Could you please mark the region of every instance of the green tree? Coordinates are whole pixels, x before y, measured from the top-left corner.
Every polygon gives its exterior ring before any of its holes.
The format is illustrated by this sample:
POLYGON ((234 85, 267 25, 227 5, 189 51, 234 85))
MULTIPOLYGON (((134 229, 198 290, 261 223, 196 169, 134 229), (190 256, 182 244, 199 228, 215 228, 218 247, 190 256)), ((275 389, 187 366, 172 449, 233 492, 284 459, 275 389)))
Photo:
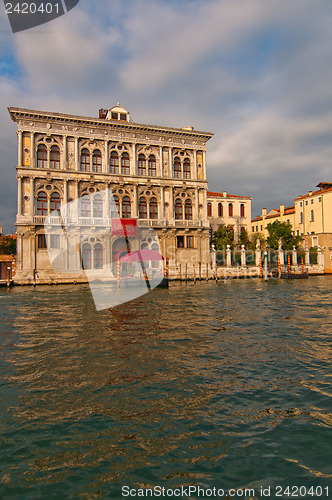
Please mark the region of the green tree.
POLYGON ((277 250, 279 246, 279 241, 281 238, 283 247, 286 250, 291 250, 295 244, 296 248, 298 248, 301 241, 301 236, 294 236, 292 232, 292 226, 284 222, 276 221, 268 224, 267 227, 269 234, 267 238, 267 242, 270 248, 277 250))
POLYGON ((232 249, 233 248, 234 240, 234 232, 232 228, 228 226, 220 226, 216 232, 215 230, 212 240, 212 244, 214 244, 216 248, 216 250, 226 250, 227 245, 230 245, 232 249))
POLYGON ((16 253, 16 239, 11 236, 4 236, 0 238, 0 254, 15 255, 16 253))
POLYGON ((247 230, 246 229, 242 227, 241 230, 239 238, 239 243, 240 245, 244 245, 246 248, 248 247, 250 242, 247 230))

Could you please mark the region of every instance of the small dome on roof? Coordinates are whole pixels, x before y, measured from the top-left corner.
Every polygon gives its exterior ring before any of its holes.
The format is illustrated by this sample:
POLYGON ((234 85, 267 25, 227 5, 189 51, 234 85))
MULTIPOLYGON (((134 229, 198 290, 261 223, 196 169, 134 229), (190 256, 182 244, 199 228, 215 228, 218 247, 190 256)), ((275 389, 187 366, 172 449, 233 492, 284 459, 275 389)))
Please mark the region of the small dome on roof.
POLYGON ((106 119, 112 120, 129 121, 129 114, 130 114, 126 109, 121 106, 120 106, 120 105, 119 101, 116 106, 114 106, 108 110, 106 117, 106 119))

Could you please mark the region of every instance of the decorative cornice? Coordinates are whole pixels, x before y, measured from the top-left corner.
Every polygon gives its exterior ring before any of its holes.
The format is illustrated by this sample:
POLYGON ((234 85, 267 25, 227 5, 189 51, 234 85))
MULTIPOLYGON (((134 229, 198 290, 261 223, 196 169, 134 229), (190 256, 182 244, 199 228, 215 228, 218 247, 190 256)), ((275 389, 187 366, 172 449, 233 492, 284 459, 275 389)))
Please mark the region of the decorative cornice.
POLYGON ((89 126, 94 125, 100 129, 122 131, 132 131, 160 133, 175 137, 196 138, 206 141, 210 139, 214 135, 213 133, 193 130, 184 130, 180 128, 175 128, 128 122, 122 122, 89 117, 72 115, 55 112, 49 112, 25 109, 23 108, 9 107, 8 110, 13 121, 16 122, 21 119, 28 120, 42 120, 46 122, 58 123, 64 125, 69 124, 76 125, 89 126))

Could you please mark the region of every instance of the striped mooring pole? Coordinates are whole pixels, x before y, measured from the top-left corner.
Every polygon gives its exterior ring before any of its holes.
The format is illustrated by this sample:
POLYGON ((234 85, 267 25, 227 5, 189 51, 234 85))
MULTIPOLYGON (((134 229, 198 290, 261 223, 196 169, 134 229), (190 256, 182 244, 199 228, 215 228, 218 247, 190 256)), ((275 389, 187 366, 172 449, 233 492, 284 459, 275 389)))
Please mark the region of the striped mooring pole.
POLYGON ((302 275, 304 272, 304 260, 302 256, 301 258, 301 262, 302 270, 302 275))
POLYGON ((290 273, 291 267, 290 259, 290 255, 288 255, 288 273, 290 273))
POLYGON ((261 256, 260 258, 259 264, 260 270, 260 278, 264 277, 263 276, 262 261, 261 256))
POLYGON ((280 257, 278 257, 278 267, 279 277, 281 274, 281 264, 280 257))
POLYGON ((117 262, 117 284, 119 288, 120 285, 120 262, 118 257, 117 262))

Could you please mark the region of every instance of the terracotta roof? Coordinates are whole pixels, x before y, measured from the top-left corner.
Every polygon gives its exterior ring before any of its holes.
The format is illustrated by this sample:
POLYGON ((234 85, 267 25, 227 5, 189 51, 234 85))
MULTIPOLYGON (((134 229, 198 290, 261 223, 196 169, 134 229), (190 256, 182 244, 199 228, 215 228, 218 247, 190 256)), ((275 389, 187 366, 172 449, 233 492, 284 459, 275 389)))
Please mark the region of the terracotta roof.
POLYGON ((331 187, 323 189, 318 190, 313 192, 312 191, 310 195, 309 193, 306 195, 297 197, 295 200, 295 201, 298 200, 308 198, 312 196, 319 195, 327 192, 332 191, 332 185, 331 187))
MULTIPOLYGON (((223 193, 207 191, 207 195, 208 197, 212 197, 225 198, 225 197, 223 194, 223 193)), ((248 199, 252 199, 251 197, 236 195, 232 195, 228 193, 226 193, 226 198, 231 198, 248 199)))
MULTIPOLYGON (((273 209, 269 212, 273 212, 271 211, 277 212, 266 216, 265 219, 270 219, 280 217, 280 209, 273 209)), ((285 207, 284 211, 284 215, 290 215, 295 213, 295 206, 291 206, 289 207, 285 207)), ((250 222, 253 222, 259 221, 263 220, 262 216, 259 216, 257 217, 250 222)))

